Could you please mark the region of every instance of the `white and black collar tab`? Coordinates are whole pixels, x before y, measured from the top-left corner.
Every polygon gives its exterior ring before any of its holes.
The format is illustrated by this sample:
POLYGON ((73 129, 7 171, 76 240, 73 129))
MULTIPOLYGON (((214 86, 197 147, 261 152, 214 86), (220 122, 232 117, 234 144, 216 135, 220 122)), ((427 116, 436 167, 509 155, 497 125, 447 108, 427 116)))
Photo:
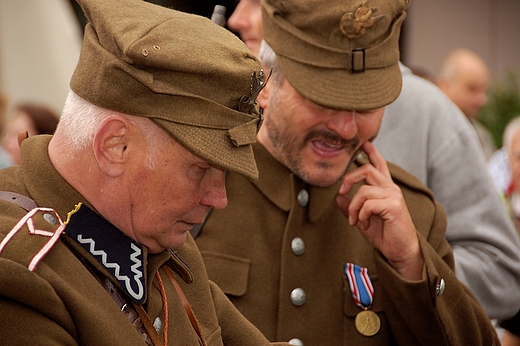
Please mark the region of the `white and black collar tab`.
POLYGON ((143 304, 146 300, 146 280, 144 262, 143 246, 128 237, 117 228, 102 217, 83 204, 79 204, 73 212, 69 213, 65 232, 77 242, 101 264, 105 267, 108 271, 119 283, 123 291, 138 304, 143 304))

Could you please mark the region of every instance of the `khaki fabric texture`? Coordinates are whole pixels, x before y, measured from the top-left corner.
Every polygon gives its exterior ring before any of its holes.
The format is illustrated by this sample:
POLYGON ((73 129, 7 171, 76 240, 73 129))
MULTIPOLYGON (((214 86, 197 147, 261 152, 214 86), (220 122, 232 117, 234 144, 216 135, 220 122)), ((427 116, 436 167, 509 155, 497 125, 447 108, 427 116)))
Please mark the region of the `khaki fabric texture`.
MULTIPOLYGON (((48 241, 48 237, 20 231, 7 244, 0 256, 0 345, 109 345, 142 346, 146 345, 134 326, 91 272, 94 268, 99 271, 101 277, 109 277, 116 285, 117 279, 90 254, 66 234, 62 234, 59 240, 38 263, 35 272, 28 270, 27 265, 48 241)), ((169 341, 167 345, 199 345, 197 335, 190 322, 180 297, 161 267, 165 263, 172 265, 176 278, 192 308, 207 345, 248 346, 271 345, 260 332, 236 310, 222 292, 209 281, 199 252, 192 238, 188 236, 187 242, 176 250, 179 257, 186 263, 182 265, 166 251, 155 255, 145 253, 144 262, 147 285, 147 300, 143 307, 153 321, 157 317, 163 318, 162 299, 155 273, 159 272, 164 282, 165 294, 169 311, 169 341)), ((0 190, 16 192, 34 200, 38 206, 54 209, 63 221, 79 202, 89 205, 54 169, 48 157, 47 148, 51 137, 42 135, 28 138, 22 145, 23 166, 14 166, 0 171, 0 190)), ((0 242, 27 212, 23 209, 8 201, 0 201, 0 242)), ((35 223, 38 229, 51 232, 58 227, 39 217, 35 223)))
MULTIPOLYGON (((254 147, 261 178, 255 183, 231 172, 227 178, 229 205, 225 208, 211 213, 196 240, 204 260, 209 279, 218 285, 241 312, 271 340, 300 339, 304 345, 323 346, 361 345, 365 346, 398 345, 500 345, 485 312, 471 291, 458 280, 454 272, 453 251, 445 238, 446 218, 443 208, 434 198, 433 194, 414 176, 395 165, 388 163, 392 178, 402 191, 416 228, 425 263, 422 281, 408 281, 401 277, 366 239, 357 227, 351 225, 335 201, 340 182, 333 186, 325 188, 309 186, 272 157, 258 142, 254 147), (370 309, 379 315, 382 327, 374 336, 366 337, 356 330, 356 317, 363 309, 355 304, 344 268, 346 262, 354 263, 366 268, 374 286, 374 299, 370 309), (291 293, 296 287, 305 291, 306 301, 298 307, 291 302, 291 293), (304 243, 304 251, 298 255, 293 251, 292 244, 297 237, 304 243), (297 199, 303 189, 308 192, 308 203, 303 207, 297 199), (442 278, 445 282, 445 292, 437 297, 437 286, 442 278)), ((349 171, 369 162, 365 155, 351 164, 349 171)))
POLYGON ((336 0, 324 2, 305 0, 262 0, 263 29, 264 39, 276 53, 279 66, 285 77, 298 92, 306 98, 316 103, 330 108, 350 110, 369 110, 383 107, 396 99, 400 92, 402 84, 402 79, 398 64, 399 58, 399 41, 400 29, 406 15, 405 9, 409 6, 409 0, 397 0, 393 1, 381 0, 336 0))
POLYGON ((202 17, 176 11, 139 0, 78 0, 89 21, 86 27, 80 59, 71 80, 71 89, 82 98, 98 106, 131 115, 148 117, 188 149, 210 162, 255 179, 258 174, 251 147, 261 121, 253 82, 258 82, 262 66, 242 42, 227 30, 202 17), (250 101, 250 107, 240 107, 241 100, 250 101))

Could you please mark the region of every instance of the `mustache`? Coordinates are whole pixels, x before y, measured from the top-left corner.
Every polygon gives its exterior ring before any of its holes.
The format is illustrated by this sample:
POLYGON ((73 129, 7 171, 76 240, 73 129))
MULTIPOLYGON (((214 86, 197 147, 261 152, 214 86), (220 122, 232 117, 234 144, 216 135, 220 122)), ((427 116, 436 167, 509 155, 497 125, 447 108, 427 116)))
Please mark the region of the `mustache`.
POLYGON ((315 129, 308 132, 304 138, 303 142, 302 147, 307 143, 313 140, 326 140, 334 142, 344 147, 348 147, 352 150, 359 146, 360 141, 358 136, 357 136, 350 140, 346 140, 338 134, 333 132, 324 130, 315 129))

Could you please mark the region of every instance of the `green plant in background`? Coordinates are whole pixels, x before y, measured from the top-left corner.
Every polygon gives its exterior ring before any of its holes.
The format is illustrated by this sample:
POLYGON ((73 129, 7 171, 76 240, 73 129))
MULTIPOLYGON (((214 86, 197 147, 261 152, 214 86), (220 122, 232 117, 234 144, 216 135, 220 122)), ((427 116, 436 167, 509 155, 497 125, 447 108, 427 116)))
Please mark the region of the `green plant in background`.
POLYGON ((498 148, 502 146, 502 138, 503 132, 507 124, 511 119, 520 115, 520 93, 517 75, 513 72, 508 72, 503 80, 498 79, 494 81, 489 92, 489 97, 488 102, 481 110, 478 119, 491 133, 498 148))

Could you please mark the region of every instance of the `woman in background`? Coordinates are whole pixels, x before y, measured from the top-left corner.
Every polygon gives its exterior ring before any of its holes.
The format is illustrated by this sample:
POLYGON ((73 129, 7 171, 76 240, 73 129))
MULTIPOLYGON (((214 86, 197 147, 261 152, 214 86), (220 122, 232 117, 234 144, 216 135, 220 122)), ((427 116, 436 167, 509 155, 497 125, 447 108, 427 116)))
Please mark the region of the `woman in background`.
POLYGON ((41 134, 53 134, 56 128, 59 119, 55 112, 43 105, 30 103, 20 103, 12 110, 10 119, 6 127, 4 135, 2 139, 1 144, 10 157, 13 164, 20 165, 20 149, 18 141, 18 135, 24 132, 29 136, 41 134))

